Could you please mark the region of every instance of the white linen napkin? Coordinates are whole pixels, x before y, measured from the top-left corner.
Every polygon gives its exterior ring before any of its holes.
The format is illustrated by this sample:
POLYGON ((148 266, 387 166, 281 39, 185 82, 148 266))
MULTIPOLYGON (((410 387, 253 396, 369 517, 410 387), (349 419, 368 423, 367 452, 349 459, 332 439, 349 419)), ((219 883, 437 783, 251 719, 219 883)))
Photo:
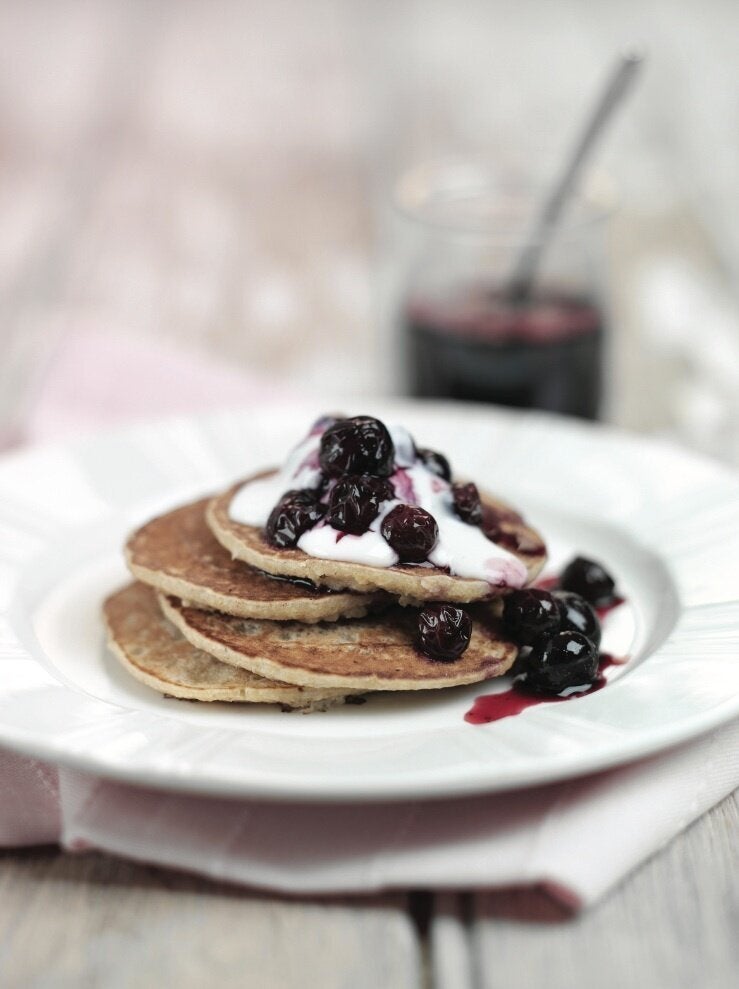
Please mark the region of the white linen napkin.
POLYGON ((98 849, 138 861, 177 868, 215 879, 292 894, 369 893, 392 888, 469 889, 529 886, 543 888, 563 904, 575 910, 594 903, 638 865, 739 785, 739 720, 689 744, 627 766, 577 780, 517 792, 442 801, 359 804, 306 804, 218 799, 168 793, 111 782, 66 769, 57 772, 34 761, 0 751, 0 845, 18 845, 57 841, 70 850, 98 849))

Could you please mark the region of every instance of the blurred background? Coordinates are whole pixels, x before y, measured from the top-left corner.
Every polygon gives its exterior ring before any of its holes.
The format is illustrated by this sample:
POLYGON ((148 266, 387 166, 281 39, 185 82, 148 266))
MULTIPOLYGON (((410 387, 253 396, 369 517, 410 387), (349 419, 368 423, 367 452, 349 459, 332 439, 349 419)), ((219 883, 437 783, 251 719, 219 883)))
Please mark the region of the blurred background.
POLYGON ((604 417, 628 427, 669 436, 732 462, 739 460, 739 7, 734 0, 294 0, 1 0, 0 5, 0 307, 4 357, 0 367, 0 423, 5 442, 51 435, 75 421, 75 402, 99 409, 98 421, 159 410, 154 391, 188 389, 200 402, 343 392, 361 397, 403 391, 396 310, 405 277, 402 224, 391 202, 398 177, 421 164, 450 156, 524 165, 535 187, 550 182, 619 50, 636 46, 649 55, 643 73, 598 149, 595 165, 615 204, 605 235, 605 303, 610 314, 604 417))

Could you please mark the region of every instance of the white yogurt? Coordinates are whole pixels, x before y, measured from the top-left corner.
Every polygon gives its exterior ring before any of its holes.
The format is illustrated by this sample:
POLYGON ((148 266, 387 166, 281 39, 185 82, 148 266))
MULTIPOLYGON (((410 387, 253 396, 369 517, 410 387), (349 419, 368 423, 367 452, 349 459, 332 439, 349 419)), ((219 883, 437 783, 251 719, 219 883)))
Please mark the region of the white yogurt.
POLYGON ((321 433, 311 434, 291 452, 282 468, 270 476, 252 481, 241 487, 232 500, 229 509, 229 515, 233 521, 256 527, 265 526, 270 513, 287 490, 314 487, 319 483, 321 473, 318 463, 318 456, 321 433))
MULTIPOLYGON (((514 554, 490 541, 478 527, 463 522, 454 512, 450 484, 414 459, 413 441, 407 431, 399 426, 388 426, 396 451, 395 472, 390 479, 395 489, 396 498, 382 503, 379 513, 367 532, 359 536, 338 532, 323 521, 300 537, 296 546, 308 555, 324 559, 389 568, 398 562, 398 556, 381 535, 380 528, 385 515, 399 504, 415 504, 428 511, 438 523, 439 537, 428 562, 457 576, 484 580, 493 586, 523 587, 527 580, 527 568, 514 554)), ((271 511, 287 490, 317 486, 320 476, 318 457, 322 432, 313 430, 306 439, 294 449, 281 469, 269 477, 247 483, 236 494, 230 503, 229 514, 233 521, 260 528, 265 526, 271 511)))

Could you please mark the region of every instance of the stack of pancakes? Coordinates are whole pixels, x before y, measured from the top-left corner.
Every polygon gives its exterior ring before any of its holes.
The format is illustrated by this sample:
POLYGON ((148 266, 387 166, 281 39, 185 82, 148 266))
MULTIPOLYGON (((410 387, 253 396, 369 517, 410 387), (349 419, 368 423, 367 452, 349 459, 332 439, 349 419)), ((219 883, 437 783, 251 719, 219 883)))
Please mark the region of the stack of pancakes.
MULTIPOLYGON (((515 661, 518 647, 503 634, 489 585, 482 581, 457 577, 431 566, 399 565, 387 568, 317 559, 297 549, 276 549, 267 543, 261 530, 232 521, 228 505, 240 485, 212 498, 193 502, 154 519, 132 534, 126 545, 127 564, 136 581, 110 596, 103 605, 110 647, 125 668, 140 681, 166 695, 194 700, 269 703, 307 710, 327 707, 370 691, 439 689, 486 680, 504 674, 515 661), (457 661, 440 663, 420 653, 414 645, 418 605, 430 601, 463 602, 474 624, 470 645, 457 661)), ((517 545, 531 582, 546 561, 543 541, 516 513, 485 495, 484 502, 498 513, 517 545)))

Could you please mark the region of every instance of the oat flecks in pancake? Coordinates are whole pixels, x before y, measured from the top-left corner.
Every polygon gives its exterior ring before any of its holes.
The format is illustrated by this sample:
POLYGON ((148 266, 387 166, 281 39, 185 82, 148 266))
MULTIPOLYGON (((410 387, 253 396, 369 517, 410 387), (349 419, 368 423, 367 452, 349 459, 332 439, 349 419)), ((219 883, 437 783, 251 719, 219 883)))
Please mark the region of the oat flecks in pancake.
POLYGON ((233 557, 215 538, 206 523, 204 515, 208 499, 202 499, 155 518, 140 528, 129 537, 126 548, 127 564, 135 577, 161 591, 178 596, 200 606, 236 616, 307 622, 333 621, 342 616, 356 617, 366 614, 369 606, 378 603, 378 594, 331 593, 274 579, 256 571, 233 557))
MULTIPOLYGON (((437 568, 402 565, 384 568, 352 563, 325 560, 310 556, 297 549, 277 549, 269 545, 258 528, 234 522, 229 516, 229 507, 232 499, 243 483, 266 475, 262 472, 210 500, 206 510, 206 519, 214 535, 233 556, 261 570, 278 575, 303 578, 331 587, 365 592, 381 589, 400 597, 418 600, 439 600, 466 603, 489 598, 495 591, 483 580, 453 576, 437 568)), ((522 522, 509 506, 481 492, 485 506, 511 513, 507 529, 533 548, 531 552, 514 554, 526 565, 529 583, 535 579, 546 561, 546 550, 540 535, 522 522)))
POLYGON ((219 659, 270 677, 307 686, 341 687, 357 690, 411 690, 441 688, 482 681, 506 673, 518 653, 516 646, 505 638, 489 604, 474 605, 469 609, 473 622, 472 642, 460 659, 450 663, 437 662, 422 655, 413 646, 416 612, 397 607, 376 616, 324 625, 308 625, 239 619, 187 606, 176 598, 160 596, 161 609, 190 642, 219 659))
POLYGON ((192 646, 163 615, 158 604, 156 592, 141 583, 133 583, 111 595, 106 601, 103 608, 111 650, 127 670, 137 679, 157 691, 175 697, 195 700, 264 703, 277 703, 292 707, 323 706, 326 701, 339 701, 342 697, 342 691, 304 689, 290 684, 275 682, 242 669, 219 662, 210 655, 192 646))

